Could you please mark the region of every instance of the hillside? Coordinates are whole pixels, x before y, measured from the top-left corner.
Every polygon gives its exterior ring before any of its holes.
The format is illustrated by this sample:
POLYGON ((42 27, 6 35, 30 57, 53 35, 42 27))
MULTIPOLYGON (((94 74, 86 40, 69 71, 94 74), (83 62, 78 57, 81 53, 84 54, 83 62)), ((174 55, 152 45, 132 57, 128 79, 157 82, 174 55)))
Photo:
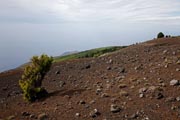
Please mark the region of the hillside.
POLYGON ((22 71, 21 69, 17 69, 0 74, 0 119, 19 120, 35 120, 39 119, 44 120, 43 117, 47 120, 176 120, 180 119, 180 62, 180 37, 173 38, 165 38, 157 39, 134 45, 119 50, 110 54, 105 55, 93 58, 79 59, 70 60, 70 61, 55 62, 49 72, 46 76, 43 85, 48 91, 50 93, 48 98, 32 103, 28 103, 23 100, 21 92, 18 85, 18 81, 21 77, 22 71))
POLYGON ((98 57, 102 55, 116 51, 127 47, 128 46, 112 46, 108 47, 105 47, 93 49, 80 52, 72 54, 64 55, 59 57, 55 57, 54 60, 56 62, 71 60, 83 58, 87 58, 98 57))

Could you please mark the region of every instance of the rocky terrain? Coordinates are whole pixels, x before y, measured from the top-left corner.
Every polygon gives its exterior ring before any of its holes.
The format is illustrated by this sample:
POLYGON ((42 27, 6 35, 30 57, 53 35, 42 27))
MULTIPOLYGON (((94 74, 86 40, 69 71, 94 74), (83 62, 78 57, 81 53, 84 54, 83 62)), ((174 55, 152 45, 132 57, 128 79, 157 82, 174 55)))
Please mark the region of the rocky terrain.
POLYGON ((180 37, 173 38, 165 38, 157 39, 134 45, 128 47, 104 56, 93 58, 74 60, 56 63, 55 62, 43 82, 43 86, 50 92, 48 97, 33 103, 29 103, 23 100, 21 91, 18 85, 18 81, 21 76, 23 71, 19 69, 8 71, 0 74, 0 120, 76 120, 180 120, 180 37))

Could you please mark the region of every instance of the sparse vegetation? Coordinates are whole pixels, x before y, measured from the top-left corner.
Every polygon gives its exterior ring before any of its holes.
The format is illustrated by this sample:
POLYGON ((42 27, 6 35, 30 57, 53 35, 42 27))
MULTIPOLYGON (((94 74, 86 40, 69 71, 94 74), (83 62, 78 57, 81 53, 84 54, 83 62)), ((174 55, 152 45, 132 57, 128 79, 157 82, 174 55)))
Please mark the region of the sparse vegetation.
POLYGON ((157 38, 164 38, 164 35, 161 31, 159 34, 158 32, 157 38))
POLYGON ((32 57, 31 62, 28 66, 25 67, 24 74, 22 76, 21 80, 19 80, 19 84, 23 92, 24 98, 25 99, 32 102, 32 101, 36 101, 35 100, 43 97, 47 95, 47 91, 43 88, 41 87, 42 83, 42 81, 44 78, 46 74, 49 70, 51 66, 53 59, 53 58, 43 54, 43 55, 39 56, 41 57, 36 56, 32 57))
POLYGON ((54 58, 55 63, 56 62, 68 60, 83 58, 97 57, 107 53, 113 52, 121 49, 127 47, 125 46, 115 46, 111 47, 106 47, 94 49, 81 52, 69 55, 63 56, 58 57, 54 58))

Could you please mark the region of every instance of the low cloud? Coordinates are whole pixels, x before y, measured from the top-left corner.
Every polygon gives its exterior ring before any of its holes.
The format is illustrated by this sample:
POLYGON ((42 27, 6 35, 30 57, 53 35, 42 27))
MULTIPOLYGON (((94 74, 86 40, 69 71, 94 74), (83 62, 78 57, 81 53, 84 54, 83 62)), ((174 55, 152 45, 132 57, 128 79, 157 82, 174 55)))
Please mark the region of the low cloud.
POLYGON ((1 20, 0 22, 4 21, 15 22, 19 22, 50 23, 74 22, 143 22, 141 21, 147 22, 151 21, 152 22, 160 22, 169 21, 169 23, 175 23, 179 24, 180 14, 180 1, 176 0, 153 0, 149 1, 145 0, 135 0, 131 1, 123 0, 67 0, 28 0, 7 0, 5 1, 0 1, 0 16, 1 20))

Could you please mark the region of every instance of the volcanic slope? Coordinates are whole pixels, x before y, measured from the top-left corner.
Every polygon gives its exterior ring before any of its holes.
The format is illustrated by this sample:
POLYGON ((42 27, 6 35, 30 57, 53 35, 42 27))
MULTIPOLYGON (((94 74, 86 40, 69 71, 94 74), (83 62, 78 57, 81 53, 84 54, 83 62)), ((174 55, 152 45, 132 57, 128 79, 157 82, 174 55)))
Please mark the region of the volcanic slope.
POLYGON ((165 38, 157 39, 134 45, 128 47, 104 56, 96 58, 81 59, 54 63, 51 69, 46 76, 43 82, 43 86, 48 90, 49 94, 47 98, 37 101, 33 103, 29 103, 23 100, 22 97, 21 91, 18 85, 18 81, 23 71, 19 69, 5 72, 0 74, 0 119, 31 120, 39 119, 44 120, 43 118, 48 118, 48 120, 129 120, 133 119, 142 120, 180 120, 180 41, 180 37, 176 37, 174 38, 165 38))

